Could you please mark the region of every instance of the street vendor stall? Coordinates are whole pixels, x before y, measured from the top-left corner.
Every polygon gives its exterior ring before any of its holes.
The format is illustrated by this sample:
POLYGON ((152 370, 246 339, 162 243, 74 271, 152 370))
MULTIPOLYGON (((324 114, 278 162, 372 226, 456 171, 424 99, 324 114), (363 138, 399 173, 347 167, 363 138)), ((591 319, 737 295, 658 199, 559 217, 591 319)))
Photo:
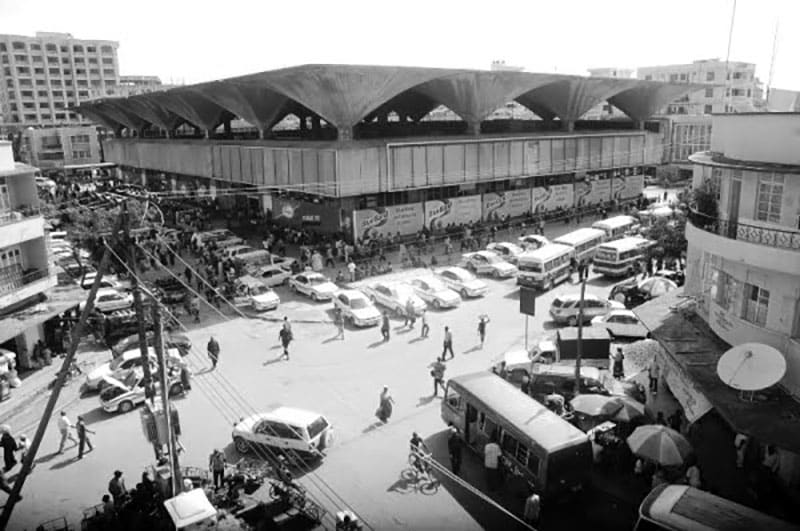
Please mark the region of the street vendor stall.
POLYGON ((217 513, 216 509, 209 501, 203 489, 196 488, 186 492, 181 493, 174 497, 164 501, 164 505, 174 524, 177 529, 200 529, 209 520, 216 517, 217 513))

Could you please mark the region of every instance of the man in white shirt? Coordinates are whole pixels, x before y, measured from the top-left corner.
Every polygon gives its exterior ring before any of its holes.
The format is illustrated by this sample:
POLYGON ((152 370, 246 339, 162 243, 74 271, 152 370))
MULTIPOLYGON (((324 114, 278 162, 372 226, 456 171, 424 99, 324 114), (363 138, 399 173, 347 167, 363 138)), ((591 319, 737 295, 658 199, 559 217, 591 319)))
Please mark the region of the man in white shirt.
POLYGON ((356 266, 355 264, 352 260, 347 264, 347 268, 349 272, 351 282, 355 282, 356 280, 356 266))
POLYGON ((496 435, 493 435, 489 443, 484 448, 484 465, 486 470, 488 487, 490 491, 494 491, 497 489, 499 482, 499 470, 500 458, 502 455, 502 451, 496 439, 496 435))
POLYGON ((61 434, 61 438, 58 452, 59 454, 63 453, 65 444, 67 439, 71 440, 75 445, 79 443, 71 431, 75 427, 64 411, 61 411, 57 424, 59 430, 61 434))

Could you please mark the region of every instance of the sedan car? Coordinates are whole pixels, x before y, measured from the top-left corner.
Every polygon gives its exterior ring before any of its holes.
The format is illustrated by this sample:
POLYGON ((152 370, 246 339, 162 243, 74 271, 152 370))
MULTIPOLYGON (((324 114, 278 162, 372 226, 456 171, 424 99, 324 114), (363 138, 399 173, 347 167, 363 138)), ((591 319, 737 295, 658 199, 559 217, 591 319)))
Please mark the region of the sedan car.
MULTIPOLYGON (((165 333, 163 336, 164 347, 177 349, 182 356, 187 356, 191 350, 192 344, 191 340, 186 335, 178 333, 165 333)), ((111 347, 111 351, 112 359, 117 357, 128 351, 139 349, 140 342, 138 333, 124 338, 119 341, 111 347)), ((147 331, 145 335, 145 340, 148 347, 154 346, 155 342, 155 335, 153 331, 147 331)))
POLYGON ((431 304, 436 309, 457 307, 461 301, 459 294, 452 290, 438 278, 431 276, 414 278, 411 283, 417 295, 427 303, 431 304))
POLYGON ((509 263, 493 252, 489 251, 476 251, 478 252, 468 253, 462 255, 461 265, 477 274, 488 274, 498 278, 510 278, 518 273, 517 267, 509 263))
MULTIPOLYGON (((553 300, 549 312, 554 322, 571 326, 577 326, 580 309, 580 293, 573 293, 560 295, 553 300)), ((615 309, 625 309, 622 304, 613 300, 606 300, 591 294, 585 294, 583 306, 583 322, 588 323, 595 317, 605 315, 615 309)))
POLYGON ((356 326, 363 327, 378 325, 381 320, 381 313, 373 304, 367 295, 357 290, 343 290, 335 294, 333 301, 335 307, 341 311, 345 320, 356 326))
POLYGON ((653 276, 637 282, 634 280, 621 283, 614 286, 609 293, 609 298, 624 304, 626 308, 633 308, 647 301, 662 295, 678 288, 677 284, 668 278, 657 276, 653 276))
POLYGON ((444 267, 435 271, 436 276, 447 286, 460 294, 463 298, 484 296, 488 291, 488 286, 482 281, 478 279, 470 272, 460 267, 444 267))
POLYGON ((314 272, 304 272, 293 276, 289 280, 289 285, 292 290, 310 297, 316 301, 331 300, 335 292, 339 289, 335 284, 322 274, 314 272))
POLYGON ((685 272, 678 270, 667 269, 663 269, 654 273, 654 277, 661 277, 666 278, 672 281, 679 287, 684 285, 685 281, 685 272))
MULTIPOLYGON (((99 395, 101 406, 107 413, 126 413, 146 400, 143 372, 139 370, 129 370, 121 380, 111 376, 105 376, 103 390, 99 395)), ((177 374, 173 373, 168 377, 169 395, 173 396, 184 392, 185 390, 177 374)), ((161 383, 156 381, 153 388, 158 392, 161 383)))
POLYGON ((266 265, 258 268, 250 274, 255 277, 258 278, 263 284, 269 287, 273 287, 286 284, 292 276, 291 269, 291 264, 285 263, 278 265, 266 265))
MULTIPOLYGON (((94 304, 94 308, 102 313, 106 313, 130 308, 133 303, 133 298, 131 294, 124 294, 112 288, 103 288, 98 290, 96 296, 94 304)), ((82 311, 86 304, 86 300, 79 305, 79 309, 82 311)))
MULTIPOLYGON (((107 376, 117 376, 126 371, 133 368, 141 367, 142 361, 140 350, 136 349, 127 351, 116 357, 112 361, 99 365, 87 373, 85 381, 82 388, 84 392, 94 391, 100 388, 103 378, 107 376)), ((166 354, 170 364, 182 364, 181 355, 177 349, 167 349, 166 354)), ((157 357, 153 347, 148 347, 148 356, 154 368, 157 362, 157 357)))
POLYGON ((487 245, 486 250, 491 251, 510 263, 516 265, 518 261, 518 257, 525 252, 525 249, 516 244, 509 242, 492 242, 487 245))
POLYGON ((242 419, 233 428, 232 437, 236 450, 242 454, 255 453, 259 447, 270 447, 279 451, 314 457, 322 457, 321 452, 333 444, 333 428, 326 418, 318 413, 302 409, 280 406, 266 412, 258 413, 242 419))
MULTIPOLYGON (((105 275, 101 278, 100 288, 112 288, 118 290, 122 290, 123 286, 117 277, 110 275, 105 275)), ((81 287, 86 290, 91 288, 98 274, 96 271, 90 271, 84 275, 80 283, 81 287)))
POLYGON ((413 287, 407 284, 397 283, 380 282, 371 285, 365 289, 371 300, 401 316, 405 315, 408 302, 410 300, 417 314, 426 308, 426 304, 420 297, 416 295, 413 287))
POLYGON ((535 250, 544 246, 550 243, 549 239, 541 235, 537 234, 527 234, 529 235, 521 236, 518 240, 520 245, 527 250, 535 250))
POLYGON ((650 333, 635 314, 629 310, 623 310, 618 309, 609 311, 606 315, 596 317, 592 319, 592 326, 605 327, 612 338, 617 337, 635 338, 640 339, 649 337, 650 333))

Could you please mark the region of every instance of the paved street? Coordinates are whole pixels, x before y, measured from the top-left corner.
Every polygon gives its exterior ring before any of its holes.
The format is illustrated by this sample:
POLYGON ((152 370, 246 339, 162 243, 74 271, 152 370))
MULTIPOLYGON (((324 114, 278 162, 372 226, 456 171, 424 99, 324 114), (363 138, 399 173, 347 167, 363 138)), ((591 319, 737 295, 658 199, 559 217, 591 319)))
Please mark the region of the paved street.
MULTIPOLYGON (((383 344, 378 328, 347 331, 345 341, 334 339, 336 331, 332 324, 295 324, 290 361, 278 361, 278 323, 269 320, 235 318, 227 322, 204 311, 204 323, 188 326, 195 349, 189 359, 196 376, 191 394, 177 401, 182 423, 183 465, 204 466, 213 447, 223 448, 234 458, 230 435, 234 420, 277 403, 324 412, 335 426, 336 442, 319 468, 302 480, 329 511, 347 502, 372 528, 463 529, 514 525, 514 521, 459 487, 445 483, 433 493, 409 492, 400 475, 407 466, 408 440, 415 430, 428 440, 437 456, 446 463, 439 399, 433 399, 428 366, 440 352, 443 326, 451 326, 457 358, 448 364, 446 377, 487 369, 492 359, 506 349, 524 344, 524 317, 518 313, 518 289, 513 279, 500 281, 486 279, 491 291, 485 298, 465 301, 457 310, 430 311, 431 338, 420 340, 418 329, 403 329, 401 321, 393 321, 392 340, 383 344), (389 424, 376 427, 374 413, 383 384, 389 386, 397 404, 389 424), (210 373, 204 347, 211 333, 219 340, 222 351, 218 369, 210 373), (486 347, 479 349, 476 317, 483 312, 491 316, 486 347)), ((101 410, 96 395, 77 400, 77 382, 65 389, 61 401, 73 420, 82 413, 94 431, 97 449, 78 462, 74 446, 62 455, 52 454, 58 445, 58 433, 52 421, 39 454, 41 460, 26 485, 23 502, 16 507, 12 528, 32 528, 46 519, 66 515, 77 525, 81 509, 99 502, 114 469, 124 470, 129 488, 134 486, 146 464, 152 462, 152 450, 143 437, 138 411, 112 417, 101 410)), ((270 317, 287 315, 296 320, 330 320, 331 303, 314 303, 278 288, 284 303, 270 317)), ((531 342, 552 327, 546 316, 551 301, 556 295, 577 290, 578 286, 565 283, 537 299, 538 315, 530 320, 531 342)), ((569 510, 556 509, 559 515, 547 529, 567 529, 577 524, 569 510)), ((610 283, 592 277, 586 291, 605 297, 610 283)), ((480 461, 467 459, 466 475, 480 485, 480 461)), ((18 425, 31 424, 41 407, 41 401, 25 416, 13 421, 18 425)), ((548 230, 548 237, 568 231, 573 227, 565 225, 548 230)), ((610 514, 612 505, 593 500, 610 514)), ((25 428, 30 437, 34 428, 25 428)))

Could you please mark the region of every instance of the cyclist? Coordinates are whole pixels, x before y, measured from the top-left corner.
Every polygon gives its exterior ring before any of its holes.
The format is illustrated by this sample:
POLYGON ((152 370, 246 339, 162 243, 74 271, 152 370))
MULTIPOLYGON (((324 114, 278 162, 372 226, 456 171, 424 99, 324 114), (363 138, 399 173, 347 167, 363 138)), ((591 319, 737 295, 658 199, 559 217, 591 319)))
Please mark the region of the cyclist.
POLYGON ((430 451, 420 436, 414 431, 410 440, 410 451, 412 458, 412 464, 421 474, 428 474, 428 466, 426 462, 430 454, 430 451))

